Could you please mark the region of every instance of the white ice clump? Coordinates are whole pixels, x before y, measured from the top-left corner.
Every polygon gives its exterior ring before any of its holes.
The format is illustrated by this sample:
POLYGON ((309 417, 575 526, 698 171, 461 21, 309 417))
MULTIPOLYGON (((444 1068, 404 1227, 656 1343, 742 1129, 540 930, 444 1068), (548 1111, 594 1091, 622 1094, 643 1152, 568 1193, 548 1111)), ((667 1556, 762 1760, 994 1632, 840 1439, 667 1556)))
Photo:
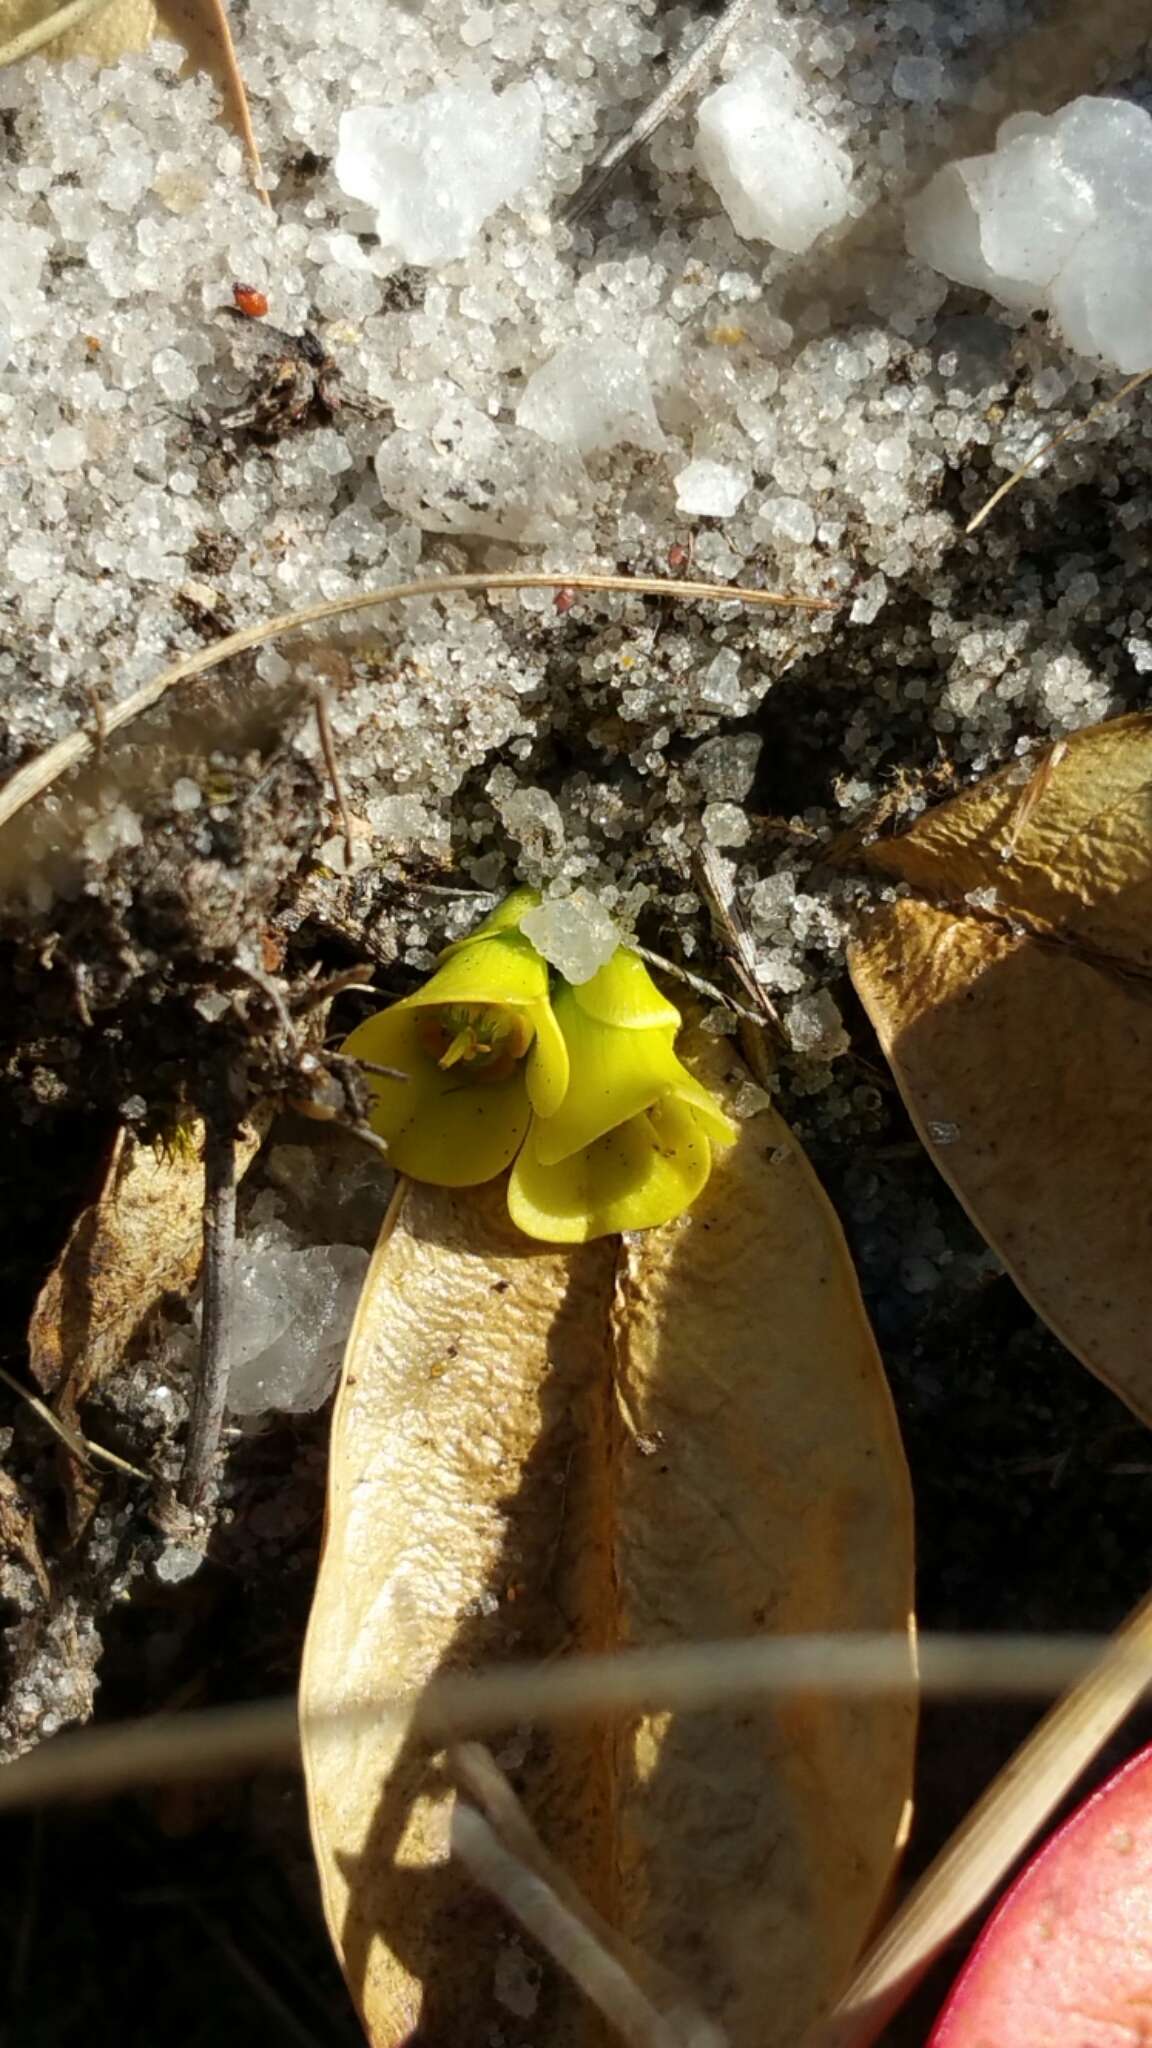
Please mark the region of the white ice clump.
POLYGON ((1152 113, 1118 99, 1084 96, 1071 102, 1050 117, 1024 112, 1001 124, 994 152, 945 165, 907 208, 906 238, 911 253, 955 281, 981 288, 1013 309, 1046 309, 1074 350, 1100 356, 1128 374, 1152 366, 1152 113))
POLYGON ((588 891, 580 889, 569 896, 548 898, 525 914, 520 921, 520 929, 544 958, 569 982, 578 985, 588 982, 612 956, 620 942, 619 934, 600 901, 588 891))
POLYGON ((674 477, 677 510, 691 516, 730 517, 738 511, 751 485, 751 472, 726 463, 700 458, 690 462, 674 477))
POLYGON ((376 230, 383 245, 409 263, 430 266, 465 257, 487 218, 528 186, 539 168, 542 144, 541 103, 535 88, 529 83, 497 95, 483 87, 445 87, 391 108, 359 106, 341 115, 334 174, 343 192, 376 210, 376 230))
POLYGON ((635 349, 620 343, 596 340, 576 340, 563 347, 530 376, 516 410, 516 423, 553 444, 587 454, 625 443, 655 451, 665 444, 655 411, 649 375, 635 349))
POLYGON ((755 49, 745 67, 704 99, 699 110, 696 152, 698 166, 716 191, 738 233, 794 253, 806 252, 821 233, 843 220, 850 210, 851 159, 810 111, 802 78, 783 54, 768 44, 755 49))
POLYGON ((234 1345, 228 1401, 230 1412, 247 1417, 272 1409, 303 1413, 321 1405, 331 1391, 368 1262, 368 1253, 358 1246, 343 1244, 301 1246, 284 1224, 270 1219, 244 1240, 237 1273, 234 1345))

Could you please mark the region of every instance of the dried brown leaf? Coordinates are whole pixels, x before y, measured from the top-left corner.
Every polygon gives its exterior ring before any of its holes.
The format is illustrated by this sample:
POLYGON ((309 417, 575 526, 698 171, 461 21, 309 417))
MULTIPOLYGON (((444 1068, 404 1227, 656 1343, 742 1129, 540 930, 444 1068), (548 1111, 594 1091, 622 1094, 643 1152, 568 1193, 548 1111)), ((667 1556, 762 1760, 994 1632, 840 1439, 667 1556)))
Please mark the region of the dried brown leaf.
POLYGON ((910 884, 915 894, 880 907, 852 950, 851 971, 921 1136, 937 1165, 1034 1306, 1075 1354, 1152 1424, 1152 1362, 1146 1338, 1152 1314, 1152 1211, 1141 1197, 1152 1172, 1152 720, 1143 714, 1077 733, 1024 784, 1002 775, 926 815, 908 834, 870 849, 869 865, 910 884))
POLYGON ((31 1575, 45 1600, 50 1598, 51 1589, 38 1538, 33 1511, 24 1491, 10 1475, 0 1468, 0 1558, 6 1555, 18 1560, 31 1575))
MULTIPOLYGON (((201 1259, 204 1192, 203 1127, 196 1124, 173 1150, 163 1153, 122 1129, 115 1139, 98 1199, 81 1213, 38 1296, 29 1324, 29 1366, 68 1430, 80 1433, 80 1405, 102 1378, 125 1362, 133 1344, 155 1317, 167 1295, 185 1294, 195 1282, 201 1259)), ((99 1480, 79 1459, 66 1454, 72 1528, 82 1522, 99 1492, 99 1480)), ((250 1163, 260 1142, 256 1131, 245 1126, 239 1141, 240 1171, 250 1163)))
POLYGON ((876 843, 864 857, 869 868, 908 883, 918 894, 965 914, 970 893, 995 890, 996 903, 971 906, 1007 921, 1018 920, 1037 935, 1134 972, 1152 970, 1152 715, 1140 713, 1086 729, 1061 742, 1026 776, 1016 766, 991 777, 968 792, 927 812, 905 835, 876 843))
MULTIPOLYGON (((347 1355, 334 1426, 327 1539, 304 1661, 302 1709, 418 1686, 444 1669, 796 1629, 904 1628, 911 1595, 911 1517, 906 1473, 883 1375, 837 1225, 797 1145, 770 1110, 749 1121, 692 1215, 621 1250, 614 1240, 567 1251, 531 1245, 508 1225, 501 1187, 466 1194, 412 1187, 401 1196, 372 1263, 347 1355)), ((912 1709, 907 1699, 850 1703, 811 1699, 514 1731, 497 1754, 543 1841, 592 1909, 725 2027, 733 2044, 791 2043, 844 1982, 888 1881, 911 1778, 912 1709)), ((422 2039, 547 2042, 551 2048, 602 2041, 601 2024, 557 1973, 508 1946, 513 1930, 450 1857, 454 1789, 416 1740, 388 1726, 306 1722, 304 1735, 315 1848, 331 1932, 371 2042, 382 2048, 419 2024, 422 2039)))
POLYGON ((133 1336, 152 1315, 165 1292, 182 1293, 192 1286, 199 1266, 204 1183, 201 1127, 177 1151, 164 1155, 123 1129, 116 1138, 98 1199, 81 1213, 36 1302, 29 1328, 30 1368, 42 1389, 73 1412, 89 1390, 122 1361, 133 1336))

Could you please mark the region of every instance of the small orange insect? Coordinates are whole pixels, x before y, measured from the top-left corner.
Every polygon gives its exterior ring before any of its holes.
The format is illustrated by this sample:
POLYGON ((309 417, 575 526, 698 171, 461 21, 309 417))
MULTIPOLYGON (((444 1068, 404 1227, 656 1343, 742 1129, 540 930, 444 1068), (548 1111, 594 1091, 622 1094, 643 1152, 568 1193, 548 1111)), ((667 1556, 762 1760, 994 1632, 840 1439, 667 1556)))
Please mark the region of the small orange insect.
POLYGON ((232 295, 234 304, 237 311, 247 317, 257 319, 265 316, 269 309, 269 302, 266 294, 254 286, 236 281, 232 286, 232 295))

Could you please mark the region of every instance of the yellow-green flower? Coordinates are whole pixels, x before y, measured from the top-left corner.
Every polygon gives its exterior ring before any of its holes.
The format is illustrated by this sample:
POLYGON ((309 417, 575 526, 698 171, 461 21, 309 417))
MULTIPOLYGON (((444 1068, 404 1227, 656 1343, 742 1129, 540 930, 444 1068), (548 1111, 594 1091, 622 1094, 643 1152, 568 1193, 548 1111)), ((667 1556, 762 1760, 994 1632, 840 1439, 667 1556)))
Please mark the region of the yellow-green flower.
POLYGON ((446 1186, 469 1186, 492 1179, 510 1164, 523 1143, 533 1112, 547 1118, 561 1106, 568 1084, 568 1053, 550 1004, 547 964, 516 928, 520 916, 539 899, 534 891, 520 889, 466 939, 446 949, 436 973, 419 991, 357 1027, 341 1048, 347 1056, 399 1070, 406 1081, 365 1074, 375 1096, 370 1120, 398 1170, 418 1179, 446 1186))
POLYGON ((586 984, 562 985, 554 1000, 555 1017, 566 1047, 571 1080, 556 1110, 535 1115, 510 1177, 508 1201, 510 1216, 526 1234, 553 1241, 580 1242, 609 1233, 651 1227, 682 1213, 702 1190, 711 1169, 711 1143, 731 1143, 735 1131, 708 1091, 687 1072, 672 1048, 681 1019, 675 1007, 661 995, 637 954, 621 948, 586 984))

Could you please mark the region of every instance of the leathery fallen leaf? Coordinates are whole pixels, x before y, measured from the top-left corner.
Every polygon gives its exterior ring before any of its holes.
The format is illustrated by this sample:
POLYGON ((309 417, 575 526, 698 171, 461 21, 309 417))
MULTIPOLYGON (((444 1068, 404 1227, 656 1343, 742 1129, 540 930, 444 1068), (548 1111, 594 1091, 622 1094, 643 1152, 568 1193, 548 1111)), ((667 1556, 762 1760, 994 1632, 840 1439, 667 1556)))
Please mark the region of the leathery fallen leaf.
POLYGON ((74 1409, 93 1385, 120 1362, 130 1338, 166 1291, 183 1292, 193 1284, 200 1258, 204 1178, 201 1127, 194 1128, 180 1147, 164 1154, 122 1128, 113 1143, 98 1198, 80 1214, 36 1301, 29 1327, 30 1367, 41 1388, 74 1409))
MULTIPOLYGON (((327 1535, 301 1675, 302 1734, 315 1851, 331 1934, 373 2048, 420 2039, 592 2045, 607 2036, 561 1975, 522 1948, 505 1914, 450 1857, 455 1797, 447 1770, 393 1723, 324 1719, 325 1709, 417 1689, 435 1673, 595 1651, 807 1630, 907 1629, 911 1596, 911 1508, 907 1474, 884 1377, 838 1225, 802 1153, 774 1111, 752 1116, 688 1216, 634 1239, 553 1250, 519 1237, 507 1219, 502 1185, 470 1192, 411 1186, 401 1192, 374 1256, 351 1337, 333 1424, 327 1535)), ((824 1698, 635 1717, 516 1728, 496 1750, 542 1840, 589 1906, 740 2044, 795 2043, 844 1981, 884 1894, 908 1805, 915 1721, 909 1694, 852 1704, 824 1698)))
MULTIPOLYGON (((81 1212, 38 1297, 29 1324, 30 1371, 65 1422, 79 1430, 81 1403, 102 1378, 122 1364, 133 1338, 156 1313, 166 1294, 188 1292, 196 1278, 201 1258, 204 1191, 203 1127, 196 1123, 170 1151, 158 1150, 122 1128, 113 1142, 97 1200, 81 1212)), ((98 1483, 69 1455, 73 1524, 94 1500, 98 1483)), ((244 1171, 255 1155, 260 1137, 247 1126, 239 1139, 239 1169, 244 1171)))
POLYGON ((1009 1890, 976 1945, 930 2037, 932 2048, 1071 2048, 1071 2044, 1135 2043, 1146 2038, 1149 1991, 1149 1926, 1152 1921, 1152 1749, 1146 1748, 1112 1775, 1041 1848, 1009 1890))
POLYGON ((1053 750, 1026 784, 1004 773, 927 814, 905 836, 873 846, 865 857, 871 869, 909 883, 913 893, 874 912, 849 956, 853 981, 877 1031, 916 1127, 934 1161, 1030 1301, 1068 1348, 1114 1389, 1145 1422, 1152 1423, 1152 1209, 1143 1195, 1152 1173, 1152 716, 1140 714, 1080 732, 1053 750))

